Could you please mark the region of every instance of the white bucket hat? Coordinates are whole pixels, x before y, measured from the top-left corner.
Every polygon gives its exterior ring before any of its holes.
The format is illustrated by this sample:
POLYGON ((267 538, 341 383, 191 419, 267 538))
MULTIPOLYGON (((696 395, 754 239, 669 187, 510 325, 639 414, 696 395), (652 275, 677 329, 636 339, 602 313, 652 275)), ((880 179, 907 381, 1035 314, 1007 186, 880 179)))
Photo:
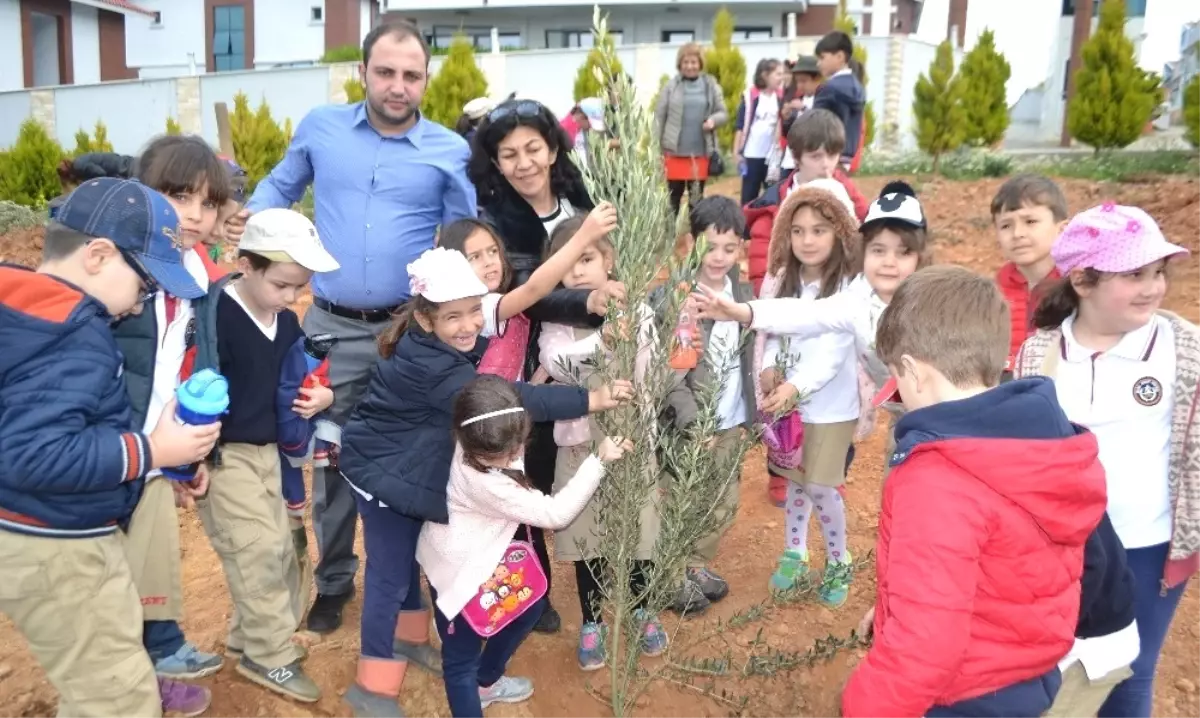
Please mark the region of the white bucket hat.
POLYGON ((440 247, 425 251, 416 261, 409 264, 407 268, 410 279, 410 291, 412 295, 419 295, 432 302, 438 304, 471 297, 481 297, 488 294, 488 289, 475 273, 466 257, 460 251, 440 247))

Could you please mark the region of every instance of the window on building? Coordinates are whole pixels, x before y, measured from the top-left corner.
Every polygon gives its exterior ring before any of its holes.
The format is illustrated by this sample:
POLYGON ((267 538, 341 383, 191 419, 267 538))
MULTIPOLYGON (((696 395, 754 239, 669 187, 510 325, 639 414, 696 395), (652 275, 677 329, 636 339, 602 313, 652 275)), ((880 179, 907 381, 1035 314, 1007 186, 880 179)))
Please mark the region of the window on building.
MULTIPOLYGON (((547 49, 582 48, 590 48, 594 46, 594 37, 590 29, 570 29, 568 30, 546 30, 545 35, 547 49)), ((619 30, 610 30, 609 35, 615 45, 620 46, 623 42, 623 32, 619 30)))
POLYGON ((744 40, 770 40, 773 36, 773 29, 770 27, 735 27, 733 34, 733 41, 744 40))
POLYGON ((323 6, 315 5, 310 7, 310 21, 313 23, 323 23, 323 6))
POLYGON ((682 44, 695 41, 695 32, 691 30, 663 30, 661 34, 661 42, 669 44, 682 44))
POLYGON ((214 35, 212 45, 215 71, 241 70, 246 68, 245 50, 246 46, 244 7, 239 5, 213 7, 213 21, 214 35))
MULTIPOLYGON (((468 27, 434 26, 432 34, 427 34, 426 38, 431 48, 444 50, 450 47, 455 36, 461 34, 467 38, 477 52, 490 52, 492 48, 491 27, 468 27)), ((524 49, 521 32, 501 30, 498 34, 500 49, 524 49)))
MULTIPOLYGON (((1145 17, 1146 13, 1147 0, 1125 0, 1126 14, 1127 17, 1145 17)), ((1077 0, 1063 0, 1062 5, 1062 16, 1073 16, 1077 4, 1077 0)), ((1093 17, 1098 16, 1100 4, 1101 0, 1092 0, 1092 11, 1093 17)))

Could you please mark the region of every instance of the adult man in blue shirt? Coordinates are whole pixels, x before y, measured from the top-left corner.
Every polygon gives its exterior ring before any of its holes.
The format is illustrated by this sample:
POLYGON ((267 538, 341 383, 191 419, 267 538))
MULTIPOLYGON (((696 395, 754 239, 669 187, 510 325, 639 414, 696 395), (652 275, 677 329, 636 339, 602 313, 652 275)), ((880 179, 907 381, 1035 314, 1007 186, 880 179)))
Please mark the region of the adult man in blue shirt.
MULTIPOLYGON (((434 245, 436 227, 477 214, 475 189, 465 174, 470 148, 457 134, 420 116, 419 109, 428 81, 429 49, 416 26, 401 20, 376 27, 364 38, 362 75, 367 100, 354 105, 328 105, 314 109, 300 122, 284 159, 257 187, 237 223, 241 226, 251 213, 271 207, 291 207, 312 184, 315 203, 315 222, 321 241, 342 268, 312 278, 313 302, 302 323, 307 335, 330 332, 340 339, 330 357, 330 378, 336 399, 330 414, 341 425, 366 388, 371 369, 378 357, 374 338, 387 326, 392 312, 409 298, 408 264, 434 245)), ((313 469, 314 526, 320 553, 316 574, 318 596, 308 615, 307 628, 321 634, 339 627, 344 604, 351 597, 358 558, 354 552, 357 513, 351 489, 335 467, 313 469)), ((420 623, 421 616, 402 616, 402 623, 420 623)), ((430 621, 424 613, 425 635, 430 621)))

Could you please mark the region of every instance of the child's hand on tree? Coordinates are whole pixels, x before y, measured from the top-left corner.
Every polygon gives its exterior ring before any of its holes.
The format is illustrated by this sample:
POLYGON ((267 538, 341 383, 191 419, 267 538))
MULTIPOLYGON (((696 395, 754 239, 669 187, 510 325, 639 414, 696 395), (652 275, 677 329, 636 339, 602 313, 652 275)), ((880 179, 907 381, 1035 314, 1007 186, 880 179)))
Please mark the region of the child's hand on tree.
POLYGON ((627 439, 610 437, 606 437, 601 443, 597 449, 597 456, 602 462, 609 463, 619 460, 625 453, 633 450, 634 446, 632 441, 627 439))
POLYGON ((778 386, 782 382, 782 378, 778 369, 774 367, 768 367, 760 373, 759 381, 761 390, 764 397, 769 396, 778 386))
POLYGON ((589 313, 598 316, 606 316, 608 309, 608 303, 610 299, 614 300, 617 309, 624 309, 626 296, 624 284, 618 281, 608 280, 603 287, 591 291, 587 299, 587 309, 589 313))
POLYGON ((333 390, 320 384, 310 387, 300 387, 299 392, 303 398, 296 398, 293 403, 293 411, 305 419, 310 419, 317 414, 331 406, 334 400, 333 390))
POLYGON ((717 292, 703 285, 698 285, 697 290, 689 298, 694 304, 701 318, 716 321, 736 321, 742 324, 750 324, 752 319, 752 312, 748 304, 735 302, 732 298, 722 293, 717 292))
POLYGON ((615 229, 617 225, 617 215, 615 206, 608 201, 599 203, 588 215, 581 226, 578 234, 586 239, 587 243, 592 243, 602 238, 615 229))
POLYGON ((799 393, 795 386, 786 382, 781 382, 766 397, 762 402, 761 409, 771 415, 779 415, 793 407, 799 393))
POLYGON ((602 332, 602 342, 606 347, 613 348, 617 342, 624 341, 628 341, 631 337, 628 314, 620 313, 610 318, 610 320, 605 322, 602 332))
POLYGON ((589 403, 588 408, 590 414, 618 407, 628 402, 633 396, 633 387, 632 382, 625 380, 615 380, 610 384, 592 391, 588 395, 589 403))

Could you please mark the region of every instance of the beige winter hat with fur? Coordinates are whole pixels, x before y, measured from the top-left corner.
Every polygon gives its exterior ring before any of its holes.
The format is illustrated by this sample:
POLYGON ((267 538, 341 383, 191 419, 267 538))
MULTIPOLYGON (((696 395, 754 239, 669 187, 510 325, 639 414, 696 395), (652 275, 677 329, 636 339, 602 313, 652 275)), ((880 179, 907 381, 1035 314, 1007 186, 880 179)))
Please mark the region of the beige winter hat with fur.
POLYGON ((811 206, 833 224, 836 238, 843 243, 843 251, 850 257, 857 257, 861 247, 861 238, 853 204, 844 186, 835 179, 818 179, 800 186, 789 193, 782 203, 774 221, 768 253, 768 272, 773 275, 783 270, 791 252, 791 226, 794 215, 802 206, 811 206))

